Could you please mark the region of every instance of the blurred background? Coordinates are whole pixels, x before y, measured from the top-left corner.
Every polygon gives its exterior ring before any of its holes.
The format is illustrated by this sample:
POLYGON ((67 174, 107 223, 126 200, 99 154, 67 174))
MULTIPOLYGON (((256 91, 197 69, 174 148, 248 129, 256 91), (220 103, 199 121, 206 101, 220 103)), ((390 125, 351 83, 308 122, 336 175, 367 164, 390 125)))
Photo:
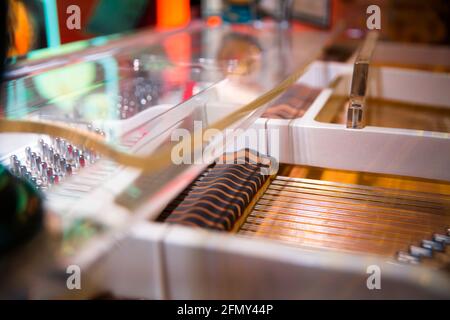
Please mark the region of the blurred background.
POLYGON ((66 43, 119 33, 130 32, 147 27, 162 29, 177 28, 185 26, 194 19, 204 19, 211 25, 225 23, 249 23, 270 18, 288 21, 296 27, 308 29, 331 29, 341 22, 346 28, 355 38, 366 30, 366 7, 375 4, 380 7, 382 24, 381 33, 382 40, 411 43, 440 44, 450 44, 450 26, 449 6, 447 0, 387 0, 383 1, 367 0, 253 0, 126 0, 5 0, 10 2, 9 27, 10 57, 24 55, 33 50, 42 48, 55 47, 66 43), (80 8, 80 28, 68 29, 66 22, 73 12, 67 10, 72 4, 80 8))

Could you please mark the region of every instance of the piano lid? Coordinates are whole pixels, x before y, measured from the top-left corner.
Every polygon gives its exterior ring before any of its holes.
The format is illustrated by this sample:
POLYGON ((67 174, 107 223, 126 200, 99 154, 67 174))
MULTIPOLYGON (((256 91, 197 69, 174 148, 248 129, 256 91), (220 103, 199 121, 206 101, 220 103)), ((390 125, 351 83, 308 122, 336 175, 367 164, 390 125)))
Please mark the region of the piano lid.
MULTIPOLYGON (((2 86, 4 91, 0 121, 0 132, 14 132, 14 137, 23 136, 23 132, 39 134, 33 141, 42 138, 62 153, 75 169, 99 158, 111 159, 119 165, 144 171, 144 183, 138 187, 132 185, 125 191, 136 197, 129 207, 136 207, 136 201, 142 201, 146 210, 133 210, 137 219, 158 213, 208 165, 225 151, 228 136, 233 136, 249 127, 264 111, 266 103, 276 97, 300 76, 308 64, 318 57, 331 34, 323 32, 303 32, 278 28, 276 24, 266 23, 256 26, 240 26, 226 25, 211 28, 199 22, 184 29, 162 34, 147 31, 114 39, 100 46, 94 40, 62 46, 58 55, 47 57, 45 51, 34 54, 28 63, 19 63, 10 74, 21 75, 11 79, 2 86)), ((0 139, 0 156, 6 159, 19 148, 10 142, 18 139, 0 139)), ((49 146, 36 146, 46 150, 49 146)))
MULTIPOLYGON (((99 46, 95 39, 62 46, 57 55, 43 49, 32 54, 26 63, 20 63, 8 73, 17 76, 4 84, 1 116, 4 120, 31 121, 59 126, 60 136, 72 136, 78 143, 84 137, 78 137, 93 127, 102 132, 103 147, 94 141, 89 146, 121 163, 145 168, 140 161, 124 161, 116 153, 137 154, 136 143, 130 147, 129 140, 139 140, 138 144, 146 146, 139 152, 147 156, 158 153, 165 147, 174 145, 169 136, 176 129, 187 129, 191 135, 198 129, 216 128, 222 130, 232 126, 244 129, 253 122, 262 111, 256 107, 239 110, 244 106, 266 93, 300 67, 304 67, 320 53, 330 35, 323 32, 300 32, 279 29, 274 23, 265 23, 260 26, 223 26, 211 28, 201 23, 194 23, 188 28, 162 34, 147 31, 132 35, 125 35, 99 46)), ((22 127, 16 122, 14 131, 40 131, 39 133, 56 133, 48 129, 26 123, 22 127)), ((159 166, 153 165, 152 169, 164 167, 171 163, 163 163, 159 166)))

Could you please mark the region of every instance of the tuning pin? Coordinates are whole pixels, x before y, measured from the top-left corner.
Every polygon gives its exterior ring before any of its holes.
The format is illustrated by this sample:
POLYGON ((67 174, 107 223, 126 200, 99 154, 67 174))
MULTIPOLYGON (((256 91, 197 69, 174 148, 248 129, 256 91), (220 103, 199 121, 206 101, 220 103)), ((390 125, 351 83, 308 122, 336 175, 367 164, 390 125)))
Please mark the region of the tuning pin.
POLYGON ((78 162, 78 163, 80 166, 81 167, 85 167, 86 164, 84 155, 79 155, 78 162))
POLYGON ((60 139, 60 146, 59 153, 63 156, 65 156, 66 152, 66 147, 67 143, 64 139, 60 139))
POLYGON ((43 147, 44 143, 45 143, 43 139, 39 139, 38 141, 39 151, 42 156, 44 153, 43 147))
POLYGON ((35 171, 37 174, 40 170, 40 166, 41 167, 42 160, 40 156, 36 156, 34 160, 35 164, 34 172, 35 171))
POLYGON ((26 171, 23 177, 27 180, 30 181, 32 177, 31 173, 28 171, 26 171))
POLYGON ((31 163, 31 154, 32 152, 30 147, 26 147, 25 149, 26 159, 27 163, 31 163))
POLYGON ((54 149, 58 152, 60 152, 61 140, 61 138, 57 137, 56 137, 54 141, 54 149))
POLYGON ((48 158, 48 148, 49 148, 48 144, 44 142, 42 145, 42 153, 41 151, 42 159, 44 160, 48 158))
POLYGON ((46 162, 41 162, 40 166, 39 167, 39 175, 40 173, 41 177, 45 177, 46 171, 47 171, 47 167, 48 167, 46 162))
POLYGON ((15 173, 17 172, 15 166, 15 162, 19 160, 18 159, 16 155, 12 155, 11 157, 10 155, 10 167, 12 172, 15 173))
POLYGON ((31 184, 35 187, 38 187, 37 179, 35 177, 31 177, 30 180, 31 184))
POLYGON ((37 156, 35 152, 32 152, 31 154, 30 161, 30 165, 32 172, 36 167, 36 158, 37 156))
POLYGON ((20 168, 20 174, 23 178, 27 172, 27 167, 23 165, 21 165, 20 168))
POLYGON ((62 152, 63 140, 60 138, 56 138, 55 154, 56 153, 60 153, 62 152))
POLYGON ((60 155, 57 153, 55 153, 53 157, 53 161, 52 163, 55 168, 55 170, 58 170, 59 165, 60 155))
POLYGON ((75 161, 75 163, 78 159, 80 154, 80 150, 76 148, 73 149, 72 161, 75 161))
POLYGON ((15 161, 18 160, 17 156, 15 155, 11 155, 10 158, 10 163, 11 167, 13 166, 15 161))
POLYGON ((65 173, 67 176, 71 176, 72 174, 72 166, 70 164, 66 164, 65 167, 65 173))
POLYGON ((71 161, 73 157, 73 151, 74 149, 72 145, 70 144, 68 144, 66 150, 66 156, 69 161, 71 161))
POLYGON ((55 153, 55 149, 53 147, 49 147, 48 151, 48 155, 47 160, 50 164, 53 162, 53 158, 55 153))
POLYGON ((16 175, 20 175, 20 167, 21 165, 19 160, 15 160, 14 162, 13 169, 14 167, 14 171, 16 175))
POLYGON ((53 169, 50 167, 48 167, 46 171, 46 181, 47 179, 48 183, 52 183, 53 179, 52 178, 54 174, 53 173, 53 169))
POLYGON ((59 168, 62 173, 66 172, 65 171, 66 163, 66 159, 64 158, 60 158, 59 163, 59 168))

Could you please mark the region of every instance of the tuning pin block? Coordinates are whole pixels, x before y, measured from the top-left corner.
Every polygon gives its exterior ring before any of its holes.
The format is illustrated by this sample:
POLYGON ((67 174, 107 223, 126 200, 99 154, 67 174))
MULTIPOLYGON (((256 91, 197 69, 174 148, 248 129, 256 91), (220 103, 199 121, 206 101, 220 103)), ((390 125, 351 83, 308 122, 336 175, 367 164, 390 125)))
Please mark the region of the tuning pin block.
MULTIPOLYGON (((46 143, 45 139, 39 139, 37 143, 37 150, 35 153, 30 146, 25 148, 25 155, 26 161, 22 164, 16 155, 11 155, 9 160, 11 172, 16 175, 28 180, 37 188, 46 188, 54 184, 58 184, 63 179, 74 174, 80 168, 82 168, 95 161, 98 157, 93 149, 83 149, 83 151, 59 137, 51 138, 51 143, 46 143)), ((98 128, 92 128, 92 126, 88 126, 88 130, 102 136, 106 136, 104 132, 98 128)))

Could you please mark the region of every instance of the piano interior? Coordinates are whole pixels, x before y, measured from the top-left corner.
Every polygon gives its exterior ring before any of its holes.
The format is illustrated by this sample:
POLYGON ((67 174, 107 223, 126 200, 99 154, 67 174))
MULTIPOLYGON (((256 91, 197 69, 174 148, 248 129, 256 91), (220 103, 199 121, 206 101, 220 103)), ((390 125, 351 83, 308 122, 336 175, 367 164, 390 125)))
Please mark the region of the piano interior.
MULTIPOLYGON (((182 299, 256 298, 261 299, 332 298, 450 298, 450 79, 447 72, 424 69, 423 60, 414 67, 390 63, 383 53, 387 44, 378 39, 368 80, 357 71, 358 52, 370 41, 363 37, 345 61, 333 61, 322 55, 332 35, 326 31, 284 31, 269 22, 263 26, 210 26, 199 21, 180 31, 154 34, 152 30, 107 40, 102 46, 86 40, 78 50, 18 62, 9 72, 2 88, 0 159, 14 179, 22 179, 34 187, 42 199, 46 214, 42 241, 36 240, 27 253, 9 253, 7 269, 16 271, 4 279, 0 296, 9 296, 18 290, 28 298, 93 298, 105 293, 115 298, 182 299), (86 277, 82 291, 67 291, 63 274, 69 265, 79 265, 86 277), (382 272, 382 290, 372 290, 365 284, 374 265, 382 272), (31 278, 25 261, 32 261, 39 275, 31 278), (361 80, 367 84, 367 92, 352 92, 361 80), (49 259, 30 258, 36 252, 48 254, 49 259), (237 131, 231 142, 226 139, 237 131)), ((409 55, 400 44, 398 54, 409 55)), ((435 53, 430 47, 428 57, 435 53)))
POLYGON ((426 257, 422 260, 408 252, 420 251, 437 244, 435 240, 448 232, 449 218, 450 185, 437 181, 427 181, 411 178, 369 173, 344 171, 296 165, 282 165, 278 173, 268 178, 266 182, 255 180, 249 177, 241 179, 240 175, 244 170, 253 169, 251 164, 243 164, 240 170, 229 165, 224 170, 214 166, 203 173, 164 210, 158 220, 164 222, 231 232, 251 238, 273 239, 294 246, 324 249, 355 253, 368 253, 416 264, 423 263, 427 266, 449 270, 449 251, 443 246, 439 246, 440 252, 426 257), (233 207, 235 200, 245 202, 244 206, 233 207))

